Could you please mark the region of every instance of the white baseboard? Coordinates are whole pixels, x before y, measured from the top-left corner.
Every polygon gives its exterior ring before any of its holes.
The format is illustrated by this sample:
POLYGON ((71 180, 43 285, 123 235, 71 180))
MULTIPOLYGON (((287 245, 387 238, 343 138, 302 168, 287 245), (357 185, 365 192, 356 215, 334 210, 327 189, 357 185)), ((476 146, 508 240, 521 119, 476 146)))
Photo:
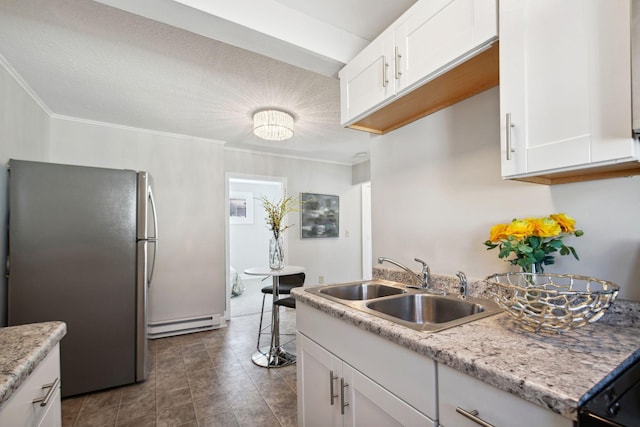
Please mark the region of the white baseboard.
POLYGON ((213 314, 190 318, 178 319, 156 322, 149 322, 147 333, 149 339, 154 339, 185 334, 209 330, 219 328, 223 326, 222 321, 223 320, 220 314, 213 314))

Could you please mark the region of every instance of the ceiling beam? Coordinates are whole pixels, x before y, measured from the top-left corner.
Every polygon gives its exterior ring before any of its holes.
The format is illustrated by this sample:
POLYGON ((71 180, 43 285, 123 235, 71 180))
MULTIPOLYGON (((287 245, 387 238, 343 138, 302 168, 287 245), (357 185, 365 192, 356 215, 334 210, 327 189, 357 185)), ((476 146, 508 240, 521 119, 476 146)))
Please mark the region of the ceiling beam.
POLYGON ((273 0, 140 0, 133 2, 129 0, 94 0, 106 5, 120 9, 269 57, 327 76, 336 77, 339 70, 370 42, 365 39, 287 7, 273 0))

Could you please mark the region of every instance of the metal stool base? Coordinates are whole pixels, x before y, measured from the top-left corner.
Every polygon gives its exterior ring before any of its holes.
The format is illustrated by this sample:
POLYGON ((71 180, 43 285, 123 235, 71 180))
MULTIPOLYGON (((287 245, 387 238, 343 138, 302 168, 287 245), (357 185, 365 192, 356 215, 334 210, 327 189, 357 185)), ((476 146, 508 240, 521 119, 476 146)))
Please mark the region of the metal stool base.
POLYGON ((278 368, 293 365, 296 361, 296 355, 290 353, 281 348, 272 348, 270 353, 270 347, 264 347, 252 355, 252 362, 258 366, 269 368, 278 368))

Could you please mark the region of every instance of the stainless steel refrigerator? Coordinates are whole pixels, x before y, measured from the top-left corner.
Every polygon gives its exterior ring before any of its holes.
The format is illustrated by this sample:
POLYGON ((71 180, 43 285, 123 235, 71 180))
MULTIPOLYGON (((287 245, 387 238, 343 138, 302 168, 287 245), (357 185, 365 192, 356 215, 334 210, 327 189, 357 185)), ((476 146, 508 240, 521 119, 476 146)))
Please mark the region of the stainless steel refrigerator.
POLYGON ((157 248, 157 222, 150 176, 145 172, 76 166, 15 160, 9 160, 9 207, 8 312, 9 325, 57 320, 67 322, 67 334, 61 342, 61 374, 62 396, 69 396, 142 381, 147 378, 147 292, 152 280, 157 248))

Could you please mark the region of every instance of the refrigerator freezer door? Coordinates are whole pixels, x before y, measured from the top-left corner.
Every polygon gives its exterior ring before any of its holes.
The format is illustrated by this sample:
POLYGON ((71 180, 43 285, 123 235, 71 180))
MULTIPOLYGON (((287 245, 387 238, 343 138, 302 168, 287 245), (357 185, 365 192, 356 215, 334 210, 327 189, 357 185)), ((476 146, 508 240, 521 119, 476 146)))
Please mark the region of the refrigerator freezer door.
POLYGON ((56 320, 66 321, 68 333, 61 343, 62 396, 68 396, 135 382, 136 318, 136 172, 19 161, 12 160, 10 164, 9 255, 11 268, 8 285, 8 319, 10 325, 56 320))

